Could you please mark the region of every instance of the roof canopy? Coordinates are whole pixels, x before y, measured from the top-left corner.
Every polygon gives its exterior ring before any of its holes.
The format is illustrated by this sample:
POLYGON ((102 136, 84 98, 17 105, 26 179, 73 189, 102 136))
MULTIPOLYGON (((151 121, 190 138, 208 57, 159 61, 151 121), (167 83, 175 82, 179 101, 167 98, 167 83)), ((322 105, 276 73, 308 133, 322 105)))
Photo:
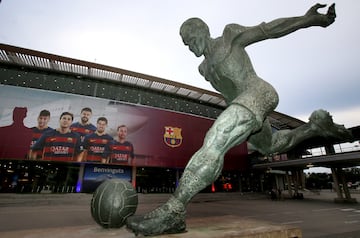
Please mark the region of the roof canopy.
MULTIPOLYGON (((65 57, 28 49, 13 46, 4 44, 0 44, 0 63, 22 66, 51 71, 58 72, 69 73, 75 75, 79 78, 83 77, 98 78, 105 80, 112 81, 161 92, 164 92, 197 100, 225 108, 226 102, 221 94, 184 84, 156 77, 127 70, 99 64, 65 57)), ((305 122, 275 111, 271 113, 269 118, 272 125, 278 129, 293 129, 303 124, 305 122)))

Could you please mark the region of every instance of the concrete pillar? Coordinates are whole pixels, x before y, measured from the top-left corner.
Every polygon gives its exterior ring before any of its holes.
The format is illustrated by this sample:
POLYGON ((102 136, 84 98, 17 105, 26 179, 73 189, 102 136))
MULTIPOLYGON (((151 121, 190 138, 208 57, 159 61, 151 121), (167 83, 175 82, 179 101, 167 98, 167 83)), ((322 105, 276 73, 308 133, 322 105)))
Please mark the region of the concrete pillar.
POLYGON ((343 195, 341 189, 339 185, 339 177, 337 172, 337 168, 332 167, 331 170, 332 171, 332 175, 334 183, 334 188, 337 194, 337 198, 339 199, 343 199, 343 195))
POLYGON ((343 189, 345 196, 345 198, 342 197, 341 199, 335 199, 335 202, 350 203, 357 203, 357 200, 355 198, 351 198, 351 196, 349 190, 347 186, 347 182, 346 182, 344 174, 342 168, 337 168, 338 179, 342 184, 343 189))
POLYGON ((305 174, 303 170, 299 170, 300 179, 301 183, 300 182, 302 189, 303 190, 304 190, 306 186, 304 185, 306 185, 305 180, 306 182, 305 175, 305 174))
POLYGON ((331 154, 335 154, 335 150, 333 145, 332 144, 328 144, 326 145, 325 146, 325 151, 327 155, 331 154))
POLYGON ((242 192, 243 191, 242 186, 242 179, 243 179, 241 174, 240 173, 239 180, 239 192, 242 192))
POLYGON ((347 186, 347 184, 344 173, 343 172, 342 168, 338 168, 338 174, 341 182, 343 186, 344 196, 345 194, 345 199, 351 200, 351 196, 349 190, 347 186))
POLYGON ((292 171, 293 175, 294 190, 296 196, 297 193, 298 194, 299 185, 299 181, 298 172, 299 171, 296 170, 292 171))
MULTIPOLYGON (((260 191, 263 192, 264 192, 264 174, 262 174, 258 177, 260 177, 260 191)), ((240 185, 241 181, 240 177, 238 177, 239 185, 240 185)), ((240 190, 240 186, 239 187, 240 190)))
POLYGON ((288 192, 290 197, 294 197, 293 196, 291 185, 291 181, 292 183, 291 178, 289 175, 289 170, 288 172, 287 170, 285 175, 288 186, 288 192))

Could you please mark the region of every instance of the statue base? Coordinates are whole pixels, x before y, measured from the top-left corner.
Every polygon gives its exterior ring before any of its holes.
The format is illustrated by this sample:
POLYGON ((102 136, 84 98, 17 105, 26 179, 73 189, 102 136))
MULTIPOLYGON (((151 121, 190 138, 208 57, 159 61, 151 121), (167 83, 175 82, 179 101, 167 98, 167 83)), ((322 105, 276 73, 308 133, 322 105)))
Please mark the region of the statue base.
MULTIPOLYGON (((161 235, 155 237, 164 238, 176 237, 181 238, 237 238, 302 238, 302 231, 298 228, 288 226, 272 224, 267 222, 243 218, 241 217, 228 215, 230 216, 223 216, 199 218, 193 218, 187 219, 187 232, 176 234, 161 235)), ((96 224, 92 225, 68 227, 51 228, 27 230, 4 232, 0 232, 0 237, 14 238, 23 237, 44 237, 61 238, 65 237, 82 238, 120 238, 135 238, 134 234, 130 232, 124 227, 117 229, 105 229, 96 224)))
POLYGON ((187 219, 187 233, 172 235, 168 237, 191 238, 225 238, 229 237, 234 238, 302 238, 302 233, 299 228, 282 225, 279 225, 263 221, 248 219, 237 216, 227 215, 229 216, 224 216, 200 218, 187 219))

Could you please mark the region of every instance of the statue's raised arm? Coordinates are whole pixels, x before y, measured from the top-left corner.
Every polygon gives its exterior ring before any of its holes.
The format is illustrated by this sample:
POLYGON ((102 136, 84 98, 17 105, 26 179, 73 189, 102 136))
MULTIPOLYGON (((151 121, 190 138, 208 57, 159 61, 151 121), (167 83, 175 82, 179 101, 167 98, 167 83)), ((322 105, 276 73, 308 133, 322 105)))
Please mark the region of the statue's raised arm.
POLYGON ((324 4, 316 4, 309 9, 304 16, 296 17, 284 18, 280 18, 270 22, 266 24, 264 24, 264 28, 265 32, 273 38, 277 38, 285 35, 300 29, 315 26, 327 27, 335 21, 336 14, 335 13, 335 4, 332 4, 329 8, 327 14, 322 14, 318 12, 318 9, 327 6, 324 4))
POLYGON ((278 38, 286 35, 296 31, 300 29, 306 28, 314 26, 326 27, 330 25, 334 22, 336 17, 335 8, 335 4, 332 4, 328 9, 326 14, 319 13, 318 9, 326 7, 326 4, 315 4, 302 16, 293 17, 281 18, 276 19, 267 23, 261 23, 259 26, 251 27, 246 31, 240 34, 233 42, 233 44, 239 44, 244 46, 267 39, 274 38, 278 38))

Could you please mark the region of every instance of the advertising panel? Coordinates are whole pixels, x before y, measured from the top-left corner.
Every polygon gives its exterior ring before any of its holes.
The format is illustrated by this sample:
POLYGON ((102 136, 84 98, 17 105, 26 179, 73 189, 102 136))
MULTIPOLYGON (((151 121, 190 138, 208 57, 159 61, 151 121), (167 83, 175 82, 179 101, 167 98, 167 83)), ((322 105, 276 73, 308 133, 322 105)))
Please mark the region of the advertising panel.
MULTIPOLYGON (((30 159, 45 160, 53 160, 87 162, 97 162, 89 159, 91 154, 101 153, 105 154, 98 163, 114 164, 136 166, 149 166, 183 168, 195 152, 201 147, 206 133, 215 120, 182 113, 115 101, 85 96, 12 86, 0 85, 0 159, 28 159, 30 146, 46 135, 39 153, 30 159), (64 112, 71 112, 74 116, 73 123, 81 122, 81 112, 83 108, 90 108, 92 112, 88 121, 96 127, 91 129, 81 129, 91 134, 96 128, 98 119, 104 116, 107 120, 107 125, 105 129, 107 137, 95 138, 88 138, 86 144, 81 138, 81 149, 76 148, 76 143, 79 139, 73 135, 67 135, 63 138, 58 138, 64 135, 54 134, 50 136, 50 132, 46 132, 41 135, 35 129, 39 122, 39 115, 42 110, 48 110, 50 114, 49 127, 56 129, 61 126, 60 115, 64 112), (67 153, 71 155, 70 160, 61 156, 67 153), (127 132, 126 136, 120 132, 125 126, 127 132), (47 157, 46 153, 50 153, 57 156, 47 157), (80 153, 85 146, 87 153, 80 153), (123 143, 114 143, 122 140, 127 141, 123 143), (36 136, 40 138, 32 142, 36 136)), ((246 159, 247 151, 246 144, 242 144, 229 151, 225 157, 225 168, 240 169, 246 167, 247 163, 246 159)))
POLYGON ((103 182, 108 179, 123 179, 129 182, 131 181, 131 167, 119 166, 115 166, 100 164, 86 164, 84 171, 84 177, 83 175, 82 185, 78 184, 76 189, 77 189, 78 193, 79 191, 86 192, 92 192, 103 182))

